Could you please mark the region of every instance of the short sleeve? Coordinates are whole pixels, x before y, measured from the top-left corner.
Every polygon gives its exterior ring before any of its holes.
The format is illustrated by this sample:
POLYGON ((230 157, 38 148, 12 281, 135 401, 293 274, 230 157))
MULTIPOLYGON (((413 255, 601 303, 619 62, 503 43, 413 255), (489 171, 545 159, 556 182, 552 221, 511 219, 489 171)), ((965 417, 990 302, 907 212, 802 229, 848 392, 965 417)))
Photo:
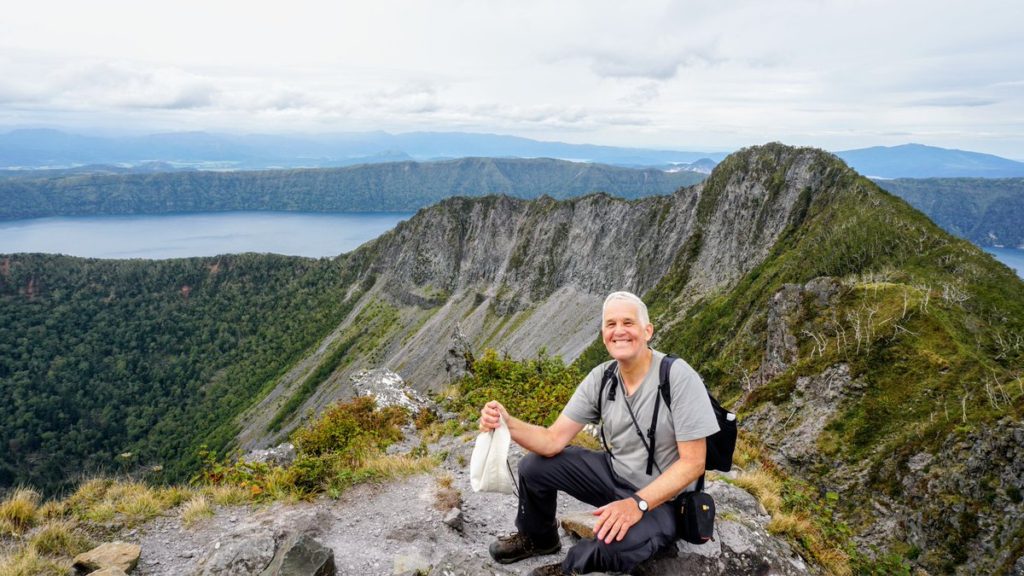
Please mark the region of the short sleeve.
POLYGON ((601 379, 608 364, 607 362, 599 365, 592 370, 577 387, 570 399, 561 413, 578 424, 586 424, 595 423, 601 419, 598 411, 597 400, 601 379))
POLYGON ((672 412, 676 441, 688 441, 707 437, 717 432, 719 428, 706 388, 699 374, 685 361, 677 360, 673 363, 670 375, 672 398, 672 412))

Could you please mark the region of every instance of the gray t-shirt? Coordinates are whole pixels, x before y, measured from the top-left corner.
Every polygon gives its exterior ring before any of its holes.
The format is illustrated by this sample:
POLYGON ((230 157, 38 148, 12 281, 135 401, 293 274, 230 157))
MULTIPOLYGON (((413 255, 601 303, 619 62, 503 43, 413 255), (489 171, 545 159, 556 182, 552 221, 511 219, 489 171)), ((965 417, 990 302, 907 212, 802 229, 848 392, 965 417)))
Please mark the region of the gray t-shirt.
MULTIPOLYGON (((665 354, 653 350, 651 365, 642 383, 630 397, 626 397, 624 388, 619 383, 614 402, 608 400, 609 382, 603 391, 602 405, 605 437, 614 456, 612 463, 615 473, 632 484, 639 490, 652 481, 659 473, 657 468, 652 468, 652 476, 646 474, 648 453, 636 431, 627 407, 628 402, 645 437, 649 428, 658 391, 660 363, 665 354)), ((671 396, 671 411, 661 401, 656 434, 655 461, 663 472, 679 458, 677 441, 688 441, 706 437, 717 432, 719 428, 702 379, 690 365, 680 359, 673 362, 670 374, 671 396)), ((597 397, 603 375, 611 361, 594 368, 578 386, 563 411, 564 415, 579 424, 597 423, 602 419, 598 411, 597 397)), ((695 488, 695 483, 684 489, 691 490, 695 488)))

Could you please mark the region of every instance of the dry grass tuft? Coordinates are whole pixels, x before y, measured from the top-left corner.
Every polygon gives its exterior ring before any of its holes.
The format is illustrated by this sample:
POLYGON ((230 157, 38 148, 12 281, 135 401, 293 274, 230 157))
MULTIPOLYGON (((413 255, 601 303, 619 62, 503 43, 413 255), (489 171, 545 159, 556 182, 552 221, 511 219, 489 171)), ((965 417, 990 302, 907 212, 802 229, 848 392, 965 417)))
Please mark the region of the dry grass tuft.
POLYGON ((787 535, 797 540, 804 541, 812 540, 816 538, 816 531, 812 523, 808 520, 796 514, 782 512, 778 512, 773 514, 767 528, 770 533, 778 535, 787 535))
POLYGON ((734 453, 733 466, 742 470, 746 470, 753 465, 758 462, 761 452, 760 448, 748 439, 747 435, 741 433, 738 437, 734 453))
POLYGON ((81 484, 74 494, 66 500, 67 506, 76 511, 83 513, 91 507, 103 500, 107 492, 113 481, 106 478, 93 478, 81 484))
POLYGON ((113 501, 114 506, 117 511, 124 514, 129 523, 142 522, 158 515, 167 508, 155 492, 147 487, 139 485, 134 485, 121 492, 121 497, 113 501))
POLYGON ((441 511, 447 511, 453 508, 461 508, 462 502, 462 497, 461 493, 453 484, 453 477, 446 473, 436 476, 435 481, 437 485, 435 493, 435 498, 434 507, 441 511))
POLYGON ((214 504, 223 506, 243 504, 250 501, 250 492, 236 485, 223 484, 203 488, 202 493, 208 496, 212 500, 214 504))
POLYGON ((735 484, 753 494, 764 506, 767 511, 773 515, 780 511, 782 507, 781 482, 775 475, 761 468, 744 473, 736 478, 735 484))
POLYGON ((80 530, 75 522, 67 520, 49 522, 33 535, 29 542, 29 546, 41 555, 73 557, 92 548, 94 543, 80 530))
POLYGON ((196 491, 188 488, 177 486, 170 486, 157 489, 155 495, 165 508, 174 508, 188 501, 194 497, 196 491))
POLYGON ((110 521, 115 518, 117 511, 112 503, 104 501, 94 503, 87 508, 79 512, 79 517, 86 521, 102 524, 110 521))
POLYGON ((825 569, 825 573, 836 576, 848 576, 852 575, 849 555, 844 551, 825 541, 819 527, 811 520, 799 514, 782 512, 774 514, 766 529, 773 534, 788 537, 798 542, 811 553, 816 562, 825 569))
POLYGON ((68 512, 68 507, 65 501, 51 500, 41 505, 37 512, 38 517, 43 521, 50 520, 56 520, 64 518, 68 512))
POLYGON ((429 457, 418 457, 407 455, 385 455, 381 454, 368 458, 359 468, 370 475, 383 478, 393 478, 428 472, 436 467, 436 460, 429 457))
POLYGON ((37 510, 40 498, 39 494, 31 489, 19 488, 8 498, 0 504, 0 525, 6 533, 17 535, 23 534, 36 523, 37 510))
POLYGON ((200 494, 185 503, 181 508, 181 516, 183 524, 188 527, 191 527, 200 521, 214 516, 214 511, 206 497, 200 494))
POLYGON ((25 547, 10 555, 0 556, 0 576, 67 576, 72 574, 71 560, 53 560, 42 556, 31 547, 25 547))
POLYGON ((816 559, 823 567, 827 573, 836 576, 852 576, 853 570, 851 567, 850 556, 845 552, 834 547, 826 547, 816 552, 816 559))

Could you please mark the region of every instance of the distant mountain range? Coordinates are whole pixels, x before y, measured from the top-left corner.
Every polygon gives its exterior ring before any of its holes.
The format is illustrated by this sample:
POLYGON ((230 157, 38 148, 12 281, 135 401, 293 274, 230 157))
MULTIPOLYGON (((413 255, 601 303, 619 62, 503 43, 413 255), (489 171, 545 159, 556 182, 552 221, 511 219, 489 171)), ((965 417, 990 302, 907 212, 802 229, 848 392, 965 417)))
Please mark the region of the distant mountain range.
POLYGON ((887 147, 882 146, 836 152, 836 154, 861 174, 874 178, 944 178, 963 177, 986 178, 1007 178, 1024 176, 1024 163, 992 155, 953 149, 947 149, 915 144, 906 144, 901 146, 887 147))
MULTIPOLYGON (((0 169, 80 168, 89 165, 109 165, 106 170, 120 170, 165 171, 179 169, 236 170, 341 166, 414 160, 423 161, 473 157, 518 158, 548 158, 631 167, 652 167, 667 170, 688 170, 707 173, 726 156, 726 152, 679 151, 547 142, 505 135, 446 132, 421 132, 398 134, 374 132, 321 135, 234 135, 199 132, 166 133, 141 136, 106 137, 79 135, 48 129, 31 129, 0 134, 0 169)), ((876 147, 842 151, 835 153, 861 174, 878 178, 966 177, 999 178, 1024 176, 1024 163, 987 154, 912 144, 892 147, 876 147)))
POLYGON ((90 164, 116 164, 133 165, 148 162, 167 162, 175 165, 206 169, 250 169, 347 166, 357 164, 415 160, 419 161, 473 157, 553 158, 632 167, 672 167, 701 161, 712 166, 725 157, 726 153, 674 151, 546 142, 511 136, 487 134, 429 132, 397 134, 377 132, 297 136, 267 135, 231 135, 196 132, 170 133, 128 137, 84 136, 46 129, 42 130, 17 130, 0 136, 0 168, 65 168, 90 164))

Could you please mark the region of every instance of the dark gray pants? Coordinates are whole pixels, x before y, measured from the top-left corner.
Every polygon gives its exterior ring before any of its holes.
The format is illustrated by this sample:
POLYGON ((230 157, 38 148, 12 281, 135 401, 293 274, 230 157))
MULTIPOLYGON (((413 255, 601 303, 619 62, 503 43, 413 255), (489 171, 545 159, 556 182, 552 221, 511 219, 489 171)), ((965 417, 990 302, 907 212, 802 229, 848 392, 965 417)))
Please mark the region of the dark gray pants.
MULTIPOLYGON (((549 542, 558 537, 555 515, 557 491, 561 490, 575 498, 594 506, 601 506, 613 501, 629 497, 636 492, 636 488, 613 473, 608 454, 570 446, 557 455, 547 459, 532 453, 522 459, 519 465, 519 503, 516 524, 519 531, 537 542, 549 542)), ((595 539, 584 539, 571 548, 562 564, 563 571, 581 573, 600 571, 628 572, 662 548, 674 541, 676 532, 675 519, 670 503, 666 503, 646 513, 640 522, 630 528, 622 541, 613 541, 610 545, 595 539)))

